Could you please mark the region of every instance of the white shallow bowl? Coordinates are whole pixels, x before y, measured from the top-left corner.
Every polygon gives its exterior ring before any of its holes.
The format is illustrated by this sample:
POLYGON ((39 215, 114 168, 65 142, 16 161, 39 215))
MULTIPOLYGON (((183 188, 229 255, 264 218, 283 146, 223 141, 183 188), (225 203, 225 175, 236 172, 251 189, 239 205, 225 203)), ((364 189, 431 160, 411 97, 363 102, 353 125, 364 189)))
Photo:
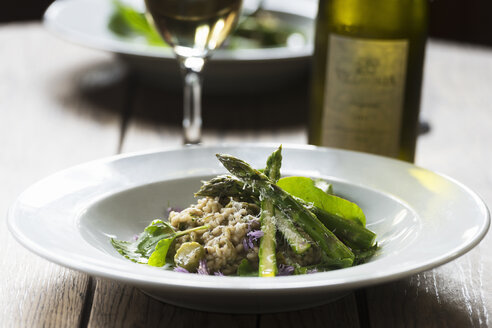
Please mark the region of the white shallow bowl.
MULTIPOLYGON (((306 44, 295 48, 281 47, 245 49, 220 49, 214 52, 204 72, 204 89, 210 92, 262 92, 266 90, 279 89, 307 78, 313 47, 314 23, 317 2, 312 0, 297 0, 293 1, 275 0, 266 0, 263 7, 290 22, 306 34, 307 40, 306 44)), ((149 45, 141 40, 117 37, 107 26, 113 11, 113 7, 110 0, 57 0, 45 11, 44 24, 50 31, 64 39, 82 45, 114 53, 125 63, 146 80, 173 89, 181 89, 181 78, 179 68, 171 49, 149 45)))
POLYGON ((110 237, 129 240, 153 219, 163 216, 168 206, 184 207, 194 202, 193 193, 200 185, 200 181, 226 171, 215 158, 215 153, 229 153, 244 159, 256 167, 263 167, 267 156, 275 149, 274 145, 251 144, 209 147, 192 147, 163 151, 110 157, 77 166, 45 178, 22 193, 9 210, 8 225, 15 238, 29 250, 55 263, 96 276, 104 277, 137 286, 150 295, 171 304, 205 311, 247 313, 284 311, 305 308, 329 302, 356 288, 387 282, 427 270, 452 260, 470 250, 486 235, 490 222, 489 212, 483 201, 472 191, 454 180, 408 163, 361 153, 306 146, 284 146, 283 174, 320 177, 333 182, 335 192, 358 203, 366 214, 368 227, 376 232, 381 251, 368 263, 350 268, 306 275, 269 278, 243 277, 222 277, 177 273, 134 263, 124 258, 111 247, 110 237))

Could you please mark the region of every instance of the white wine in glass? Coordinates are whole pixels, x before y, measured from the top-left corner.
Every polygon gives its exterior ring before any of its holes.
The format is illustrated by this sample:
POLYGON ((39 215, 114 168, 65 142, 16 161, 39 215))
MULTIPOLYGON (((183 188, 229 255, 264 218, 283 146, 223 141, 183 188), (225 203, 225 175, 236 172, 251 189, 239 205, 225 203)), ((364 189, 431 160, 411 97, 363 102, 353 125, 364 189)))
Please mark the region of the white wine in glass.
POLYGON ((201 112, 201 89, 202 71, 205 64, 212 51, 220 47, 236 25, 241 7, 242 0, 145 0, 149 18, 155 26, 164 40, 172 47, 180 65, 184 79, 184 111, 183 116, 184 144, 196 144, 201 142, 201 127, 202 123, 201 112))

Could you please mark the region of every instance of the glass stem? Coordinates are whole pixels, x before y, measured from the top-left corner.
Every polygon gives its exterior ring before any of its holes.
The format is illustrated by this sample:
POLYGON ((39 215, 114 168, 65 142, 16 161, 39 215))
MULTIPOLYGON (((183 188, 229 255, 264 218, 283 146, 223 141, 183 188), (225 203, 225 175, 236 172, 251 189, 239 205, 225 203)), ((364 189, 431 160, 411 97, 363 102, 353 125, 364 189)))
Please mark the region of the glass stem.
POLYGON ((183 93, 184 97, 183 102, 184 106, 183 119, 184 144, 199 144, 201 141, 201 129, 202 125, 201 106, 201 99, 202 79, 201 72, 204 64, 204 60, 200 59, 203 63, 202 65, 196 65, 196 61, 191 65, 187 64, 190 58, 180 60, 184 82, 184 88, 183 93))

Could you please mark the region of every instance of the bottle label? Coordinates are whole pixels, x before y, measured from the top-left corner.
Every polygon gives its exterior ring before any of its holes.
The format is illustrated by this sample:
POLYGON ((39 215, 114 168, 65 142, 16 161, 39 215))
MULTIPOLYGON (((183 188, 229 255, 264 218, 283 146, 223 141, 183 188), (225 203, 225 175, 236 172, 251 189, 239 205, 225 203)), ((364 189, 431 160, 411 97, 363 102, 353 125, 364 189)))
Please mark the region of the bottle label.
POLYGON ((394 157, 398 155, 405 83, 408 48, 408 40, 361 39, 331 34, 329 38, 329 47, 326 77, 324 107, 322 119, 322 144, 326 146, 356 150, 394 157))

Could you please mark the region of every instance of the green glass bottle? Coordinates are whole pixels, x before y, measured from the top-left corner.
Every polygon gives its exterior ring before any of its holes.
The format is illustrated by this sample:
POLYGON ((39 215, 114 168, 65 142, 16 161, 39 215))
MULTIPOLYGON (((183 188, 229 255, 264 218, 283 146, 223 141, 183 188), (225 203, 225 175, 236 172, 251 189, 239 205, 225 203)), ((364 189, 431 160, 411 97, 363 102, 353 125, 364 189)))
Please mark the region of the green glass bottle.
POLYGON ((316 29, 312 87, 312 98, 309 125, 309 143, 318 145, 362 151, 401 159, 412 162, 414 158, 418 126, 418 121, 428 16, 428 0, 320 0, 316 29))

